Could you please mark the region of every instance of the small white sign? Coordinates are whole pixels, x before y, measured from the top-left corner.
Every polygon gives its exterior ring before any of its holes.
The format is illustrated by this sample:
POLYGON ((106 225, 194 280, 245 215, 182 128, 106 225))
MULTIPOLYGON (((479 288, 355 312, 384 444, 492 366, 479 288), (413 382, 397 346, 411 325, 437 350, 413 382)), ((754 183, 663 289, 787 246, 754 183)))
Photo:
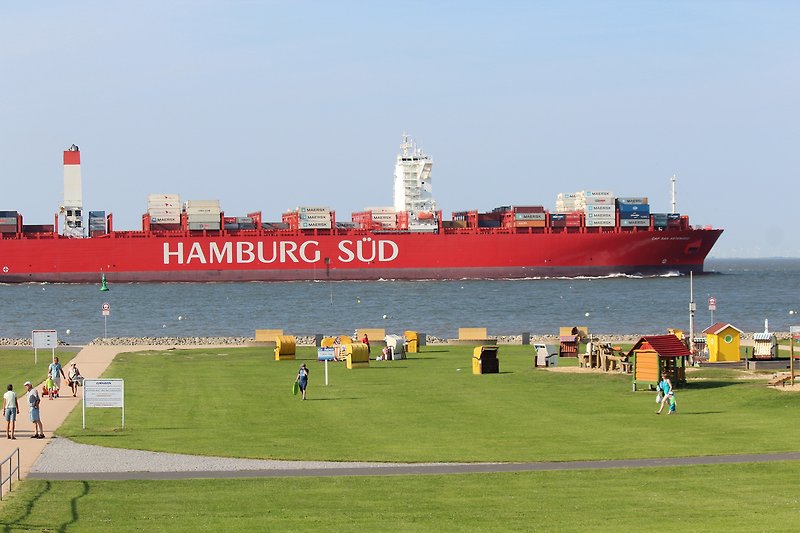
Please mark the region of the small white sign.
POLYGON ((44 349, 46 348, 53 349, 57 347, 58 343, 56 330, 32 330, 32 341, 34 349, 44 349))
POLYGON ((710 297, 708 300, 708 309, 711 311, 716 310, 716 300, 714 297, 710 297))

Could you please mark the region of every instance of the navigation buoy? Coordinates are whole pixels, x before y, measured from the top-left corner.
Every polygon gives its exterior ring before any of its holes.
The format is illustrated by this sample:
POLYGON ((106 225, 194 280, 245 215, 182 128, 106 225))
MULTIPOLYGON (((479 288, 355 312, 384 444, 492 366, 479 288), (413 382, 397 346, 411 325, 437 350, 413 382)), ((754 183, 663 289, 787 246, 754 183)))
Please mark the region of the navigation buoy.
POLYGON ((106 279, 104 273, 103 273, 101 277, 101 284, 100 291, 108 291, 109 289, 107 286, 106 279))

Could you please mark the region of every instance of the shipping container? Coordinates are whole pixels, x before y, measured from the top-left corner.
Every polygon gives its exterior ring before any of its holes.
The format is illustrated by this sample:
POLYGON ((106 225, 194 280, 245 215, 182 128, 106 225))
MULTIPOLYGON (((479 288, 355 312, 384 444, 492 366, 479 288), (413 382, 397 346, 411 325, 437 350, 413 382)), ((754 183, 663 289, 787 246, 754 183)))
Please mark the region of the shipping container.
POLYGON ((220 224, 218 220, 216 223, 206 222, 188 222, 188 229, 193 231, 200 230, 220 230, 220 224))
POLYGON ((299 229, 329 229, 333 226, 330 220, 324 221, 311 221, 301 220, 298 225, 299 229))
POLYGON ((179 194, 148 194, 147 199, 148 203, 153 202, 170 202, 179 203, 179 194))
POLYGON ((610 204, 599 205, 591 204, 587 204, 585 210, 588 213, 606 213, 613 214, 615 207, 610 204))
POLYGON ((17 221, 17 217, 0 217, 0 225, 14 225, 16 228, 17 221))
POLYGON ((188 200, 184 202, 184 210, 187 210, 191 208, 220 208, 220 200, 188 200))
POLYGON ((16 211, 0 211, 0 218, 12 218, 16 219, 17 218, 19 213, 16 211))
POLYGON ((585 223, 585 227, 613 227, 616 225, 614 220, 591 220, 587 219, 585 223))
POLYGON ((648 219, 620 219, 620 227, 649 227, 650 223, 649 217, 648 219))
POLYGON ((524 221, 528 220, 533 221, 544 221, 546 217, 545 212, 515 212, 513 216, 515 221, 524 221))
POLYGON ((483 219, 479 218, 478 223, 478 228, 498 228, 502 226, 499 220, 483 219))
POLYGON ((176 231, 182 229, 180 223, 157 223, 150 222, 150 231, 176 231))
POLYGON ((184 211, 187 215, 191 216, 196 215, 215 215, 219 216, 221 210, 217 207, 187 207, 184 211))
POLYGON ((23 233, 54 233, 54 225, 50 224, 30 224, 22 226, 23 233))
POLYGON ((632 212, 620 212, 620 220, 637 220, 641 219, 645 220, 649 220, 650 216, 649 211, 634 211, 632 212))
POLYGON ((544 206, 513 206, 513 213, 545 213, 545 209, 544 206))
POLYGON ((650 208, 649 204, 621 204, 617 206, 620 212, 620 213, 639 212, 649 212, 650 208))
POLYGON ((17 225, 15 224, 0 224, 0 233, 16 233, 17 229, 17 225))
POLYGON ((512 227, 524 228, 527 227, 545 227, 546 223, 544 219, 540 220, 514 220, 512 227))
POLYGON ((150 222, 152 224, 180 224, 181 220, 180 215, 159 215, 157 216, 149 216, 150 222))
POLYGON ((186 217, 189 223, 220 223, 220 213, 216 214, 190 214, 186 217))
POLYGON ((621 197, 616 199, 618 205, 635 204, 649 204, 648 197, 621 197))

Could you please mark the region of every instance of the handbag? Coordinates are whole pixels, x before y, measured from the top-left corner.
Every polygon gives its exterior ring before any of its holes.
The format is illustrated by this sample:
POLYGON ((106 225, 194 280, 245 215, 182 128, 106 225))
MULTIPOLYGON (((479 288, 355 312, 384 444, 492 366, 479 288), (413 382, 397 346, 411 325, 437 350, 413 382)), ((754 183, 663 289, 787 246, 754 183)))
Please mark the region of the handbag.
POLYGON ((659 390, 656 397, 656 403, 661 403, 663 399, 663 395, 661 390, 659 390))

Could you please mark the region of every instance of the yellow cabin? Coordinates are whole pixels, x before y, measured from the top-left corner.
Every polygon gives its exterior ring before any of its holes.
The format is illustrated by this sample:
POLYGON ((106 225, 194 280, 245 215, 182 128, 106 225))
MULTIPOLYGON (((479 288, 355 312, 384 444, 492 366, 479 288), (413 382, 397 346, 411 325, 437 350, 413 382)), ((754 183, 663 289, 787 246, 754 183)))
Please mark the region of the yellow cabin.
POLYGON ((706 343, 709 355, 709 362, 736 362, 740 361, 740 347, 742 331, 728 323, 719 322, 702 331, 706 334, 706 343))

